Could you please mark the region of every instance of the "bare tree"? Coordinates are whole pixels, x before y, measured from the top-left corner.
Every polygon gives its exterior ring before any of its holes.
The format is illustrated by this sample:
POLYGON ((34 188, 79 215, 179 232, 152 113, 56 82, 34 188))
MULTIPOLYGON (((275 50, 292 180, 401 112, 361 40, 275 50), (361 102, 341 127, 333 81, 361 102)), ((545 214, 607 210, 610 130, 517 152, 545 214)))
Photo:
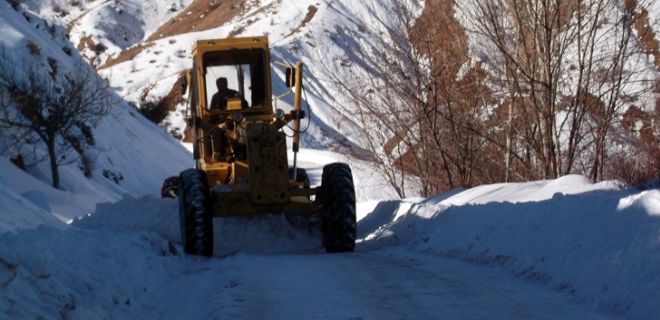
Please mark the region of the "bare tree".
MULTIPOLYGON (((607 0, 570 1, 548 0, 477 0, 457 1, 426 0, 420 17, 416 1, 386 1, 368 5, 371 19, 367 26, 355 21, 330 32, 330 39, 345 50, 345 56, 325 64, 324 72, 341 91, 335 95, 340 109, 360 126, 364 144, 373 151, 387 179, 401 195, 405 195, 405 176, 416 175, 422 183, 421 193, 427 195, 456 186, 468 187, 481 183, 549 178, 571 173, 581 173, 596 181, 604 178, 604 166, 614 145, 622 142, 618 128, 622 113, 632 104, 642 104, 655 79, 649 72, 648 57, 637 42, 642 35, 634 27, 643 16, 637 8, 647 7, 651 2, 607 0), (469 39, 463 32, 466 26, 469 39)), ((319 52, 319 61, 324 61, 324 54, 319 52)))
POLYGON ((479 65, 467 65, 467 41, 460 26, 455 22, 450 1, 427 1, 420 18, 417 1, 386 1, 371 4, 368 10, 373 21, 367 26, 358 24, 354 30, 349 27, 338 27, 331 39, 340 43, 350 53, 335 66, 326 67, 324 71, 341 90, 337 104, 360 125, 365 143, 374 153, 388 181, 404 197, 406 176, 418 176, 421 183, 421 194, 430 195, 455 186, 470 186, 481 181, 478 177, 481 154, 487 141, 481 133, 487 105, 491 103, 479 65), (348 69, 348 73, 335 73, 336 67, 348 69))
MULTIPOLYGON (((406 9, 405 4, 393 0, 385 3, 374 3, 369 7, 373 24, 369 27, 352 20, 354 25, 338 26, 329 37, 346 48, 347 56, 337 61, 322 64, 324 74, 330 77, 324 80, 334 83, 339 90, 335 95, 337 106, 356 123, 361 132, 362 144, 373 152, 374 157, 386 179, 401 198, 406 196, 406 183, 411 167, 422 179, 423 186, 429 183, 424 178, 433 178, 428 172, 431 168, 425 165, 424 157, 430 153, 425 144, 420 144, 420 139, 426 138, 420 134, 425 129, 421 125, 422 116, 418 112, 419 99, 414 95, 421 91, 426 73, 421 71, 422 55, 413 48, 409 41, 414 18, 406 9), (391 21, 381 13, 391 4, 396 13, 396 21, 391 21), (333 72, 337 67, 351 72, 340 73, 333 72)), ((319 52, 319 61, 324 61, 322 52, 319 52)))
MULTIPOLYGON (((487 0, 455 2, 471 33, 484 48, 492 84, 507 109, 505 163, 509 172, 509 158, 519 159, 525 167, 536 168, 537 176, 532 178, 550 178, 576 171, 588 175, 595 181, 603 177, 603 166, 609 141, 608 137, 623 109, 650 90, 653 78, 644 77, 642 47, 637 43, 633 27, 639 16, 632 5, 623 6, 622 2, 615 0, 564 1, 552 0, 487 0), (587 166, 576 169, 576 162, 587 166), (511 144, 515 140, 519 145, 511 144)), ((637 6, 648 6, 646 1, 635 1, 637 6)))
POLYGON ((17 74, 11 61, 6 55, 1 55, 0 60, 0 94, 3 104, 0 114, 0 128, 13 143, 19 145, 30 143, 37 145, 41 144, 46 148, 51 172, 53 188, 60 188, 59 165, 72 160, 66 156, 69 149, 74 149, 79 155, 83 155, 85 146, 95 145, 92 129, 109 111, 112 99, 107 83, 100 79, 87 65, 80 65, 64 75, 56 82, 33 64, 29 64, 23 75, 17 74))

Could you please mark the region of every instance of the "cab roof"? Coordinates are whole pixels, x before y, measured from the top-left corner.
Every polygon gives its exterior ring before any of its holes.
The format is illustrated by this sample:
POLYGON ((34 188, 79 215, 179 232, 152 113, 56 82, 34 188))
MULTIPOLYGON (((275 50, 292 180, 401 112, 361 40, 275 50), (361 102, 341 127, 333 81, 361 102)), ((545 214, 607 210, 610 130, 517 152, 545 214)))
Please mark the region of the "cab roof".
POLYGON ((193 43, 192 52, 200 51, 204 52, 208 51, 232 49, 245 49, 260 48, 268 50, 268 36, 257 36, 255 37, 227 38, 221 39, 212 39, 198 40, 193 43))

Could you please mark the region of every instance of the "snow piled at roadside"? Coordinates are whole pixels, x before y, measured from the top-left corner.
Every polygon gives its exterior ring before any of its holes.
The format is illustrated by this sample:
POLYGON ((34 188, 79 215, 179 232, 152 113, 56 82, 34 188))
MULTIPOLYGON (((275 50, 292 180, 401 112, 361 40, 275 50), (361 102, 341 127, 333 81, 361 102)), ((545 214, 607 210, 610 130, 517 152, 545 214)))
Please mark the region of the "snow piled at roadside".
POLYGON ((13 234, 3 234, 0 238, 3 244, 0 248, 0 291, 2 295, 0 302, 0 318, 19 319, 128 319, 135 311, 153 309, 157 307, 141 303, 140 298, 152 292, 157 292, 165 286, 162 282, 164 276, 178 273, 175 268, 185 262, 183 258, 172 255, 167 241, 153 234, 143 233, 117 234, 77 228, 63 230, 42 227, 13 234))
POLYGON ((6 186, 5 182, 0 179, 0 213, 4 216, 0 220, 0 234, 8 232, 35 228, 40 225, 60 226, 64 224, 55 218, 51 213, 40 207, 33 202, 18 194, 6 186))
MULTIPOLYGON (((631 319, 653 319, 660 313, 657 303, 660 286, 660 190, 618 190, 612 183, 591 184, 582 176, 567 176, 555 180, 489 185, 463 190, 455 190, 426 199, 412 199, 359 203, 358 252, 385 250, 390 254, 401 255, 413 254, 449 257, 502 270, 520 278, 545 285, 602 312, 631 319)), ((184 281, 189 273, 231 267, 231 263, 218 263, 228 256, 255 255, 295 256, 323 253, 317 222, 272 215, 231 219, 215 219, 215 260, 182 255, 179 237, 177 201, 149 196, 137 198, 127 196, 119 202, 99 204, 94 213, 76 220, 68 228, 57 222, 31 230, 17 230, 0 236, 0 287, 0 315, 16 318, 60 315, 80 320, 90 316, 123 318, 138 314, 156 314, 159 309, 154 304, 154 292, 168 292, 168 281, 184 281)), ((8 195, 0 195, 0 205, 6 207, 16 206, 8 195)), ((313 182, 319 179, 317 169, 309 171, 313 182)), ((359 178, 369 173, 353 170, 359 178)))
POLYGON ((465 190, 457 190, 420 201, 394 201, 381 203, 361 221, 362 248, 400 245, 415 252, 452 257, 480 264, 490 265, 510 271, 518 277, 540 282, 557 290, 571 294, 600 310, 634 319, 651 319, 660 316, 659 294, 660 290, 660 190, 640 191, 615 189, 612 183, 591 184, 581 176, 568 176, 555 180, 521 183, 487 185, 465 190))

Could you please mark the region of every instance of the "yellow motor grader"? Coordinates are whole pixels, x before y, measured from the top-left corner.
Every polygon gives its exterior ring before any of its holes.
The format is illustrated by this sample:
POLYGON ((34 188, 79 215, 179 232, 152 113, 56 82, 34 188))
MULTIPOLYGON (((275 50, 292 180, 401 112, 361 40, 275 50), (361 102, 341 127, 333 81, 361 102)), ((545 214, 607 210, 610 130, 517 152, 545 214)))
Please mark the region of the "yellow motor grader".
POLYGON ((300 138, 300 123, 305 114, 301 109, 301 95, 303 88, 303 64, 279 64, 286 72, 285 85, 280 87, 288 89, 282 96, 273 98, 271 80, 271 64, 267 37, 249 37, 243 38, 201 40, 194 42, 192 50, 193 65, 181 79, 183 93, 188 89, 190 115, 187 120, 192 132, 195 167, 185 170, 178 176, 166 179, 161 190, 163 196, 178 197, 181 236, 185 252, 194 255, 212 256, 214 243, 213 218, 256 214, 285 213, 319 215, 325 249, 329 252, 346 252, 354 250, 356 233, 355 194, 351 169, 346 163, 334 163, 323 166, 321 186, 311 187, 305 170, 297 167, 296 161, 300 138), (287 94, 293 94, 293 110, 287 113, 279 109, 273 111, 273 99, 279 99, 287 94), (290 167, 287 157, 285 126, 290 126, 293 132, 292 143, 294 158, 290 167))

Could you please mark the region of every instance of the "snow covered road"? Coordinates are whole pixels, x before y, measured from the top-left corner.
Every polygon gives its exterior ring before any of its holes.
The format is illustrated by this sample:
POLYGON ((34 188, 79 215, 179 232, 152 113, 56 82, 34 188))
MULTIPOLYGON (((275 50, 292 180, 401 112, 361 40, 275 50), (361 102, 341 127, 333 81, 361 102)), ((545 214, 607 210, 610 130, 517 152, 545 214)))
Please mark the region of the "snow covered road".
POLYGON ((230 257, 188 278, 191 283, 200 283, 199 291, 188 292, 206 302, 197 309, 205 313, 199 315, 196 310, 174 308, 169 314, 172 319, 191 318, 280 319, 605 319, 582 307, 571 304, 569 297, 485 267, 474 266, 444 258, 415 257, 396 250, 378 251, 331 255, 317 253, 296 255, 239 255, 230 257))
POLYGON ((174 249, 176 222, 175 201, 155 199, 126 200, 100 209, 97 217, 84 220, 65 230, 40 230, 3 235, 3 242, 11 247, 31 248, 13 253, 0 253, 16 266, 18 277, 1 290, 6 290, 1 305, 9 318, 29 318, 40 315, 46 318, 89 319, 131 318, 136 319, 606 319, 587 306, 574 303, 571 296, 536 283, 514 277, 506 271, 436 256, 410 252, 403 246, 359 244, 355 253, 341 254, 324 254, 317 233, 295 228, 279 217, 240 219, 218 227, 219 231, 226 231, 225 238, 218 232, 218 239, 237 242, 223 244, 211 259, 184 255, 179 244, 174 249), (132 206, 133 210, 121 210, 125 206, 132 206), (244 244, 249 239, 253 240, 250 245, 244 244))
POLYGON ((211 258, 184 255, 180 246, 176 200, 150 197, 132 198, 97 206, 95 213, 68 226, 47 226, 0 234, 0 319, 440 319, 658 319, 658 243, 660 190, 635 193, 612 190, 571 194, 596 188, 589 184, 581 186, 574 176, 547 182, 493 185, 455 192, 428 199, 362 203, 358 228, 359 241, 355 253, 325 254, 317 229, 277 215, 215 220, 215 253, 211 258), (496 201, 500 199, 522 202, 516 204, 496 201))

